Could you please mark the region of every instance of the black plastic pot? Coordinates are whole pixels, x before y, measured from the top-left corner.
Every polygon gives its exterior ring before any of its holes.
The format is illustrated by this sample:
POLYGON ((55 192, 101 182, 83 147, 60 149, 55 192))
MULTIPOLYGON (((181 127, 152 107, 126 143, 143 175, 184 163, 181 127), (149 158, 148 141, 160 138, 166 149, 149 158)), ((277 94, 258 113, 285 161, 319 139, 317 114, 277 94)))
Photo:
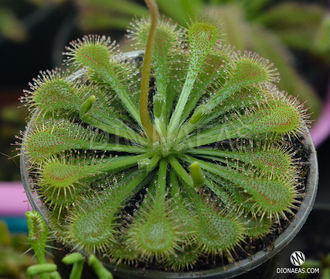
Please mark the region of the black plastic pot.
MULTIPOLYGON (((206 278, 210 279, 223 278, 252 278, 256 279, 260 278, 272 278, 274 274, 277 261, 278 254, 296 235, 300 231, 312 209, 317 191, 318 177, 318 169, 316 151, 309 132, 306 127, 306 130, 303 145, 311 152, 308 159, 309 169, 306 185, 306 194, 302 201, 299 209, 290 224, 279 236, 272 244, 248 258, 228 265, 200 271, 178 272, 171 272, 148 269, 144 269, 126 265, 117 265, 111 264, 108 260, 104 260, 103 265, 111 271, 115 279, 141 279, 170 278, 174 279, 187 278, 206 278)), ((34 183, 29 175, 29 157, 24 151, 26 136, 23 140, 23 153, 21 157, 21 174, 26 193, 30 203, 33 209, 39 212, 47 223, 47 209, 37 197, 34 183)), ((58 246, 59 250, 53 249, 54 260, 63 279, 69 278, 71 267, 62 263, 61 259, 71 251, 55 242, 51 246, 58 246)), ((83 279, 97 278, 91 269, 85 264, 83 279)), ((126 53, 126 57, 137 57, 141 52, 126 53)), ((33 117, 27 128, 25 135, 27 135, 33 122, 33 117)), ((78 72, 69 78, 74 79, 81 74, 78 72)))

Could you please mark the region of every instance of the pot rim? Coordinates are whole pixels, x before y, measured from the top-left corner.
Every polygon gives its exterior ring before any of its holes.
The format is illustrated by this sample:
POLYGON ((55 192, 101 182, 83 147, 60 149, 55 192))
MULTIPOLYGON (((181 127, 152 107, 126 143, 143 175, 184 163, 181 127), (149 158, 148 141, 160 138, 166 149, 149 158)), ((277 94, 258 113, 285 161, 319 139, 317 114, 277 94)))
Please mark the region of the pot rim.
MULTIPOLYGON (((224 267, 216 267, 211 269, 199 271, 176 272, 137 268, 123 264, 117 265, 103 262, 103 265, 109 269, 114 275, 129 279, 162 278, 200 278, 201 276, 204 278, 231 278, 247 272, 259 266, 271 258, 283 249, 296 235, 300 230, 306 221, 312 209, 316 197, 318 181, 318 165, 315 146, 314 146, 311 135, 306 126, 303 133, 304 138, 303 145, 309 147, 311 151, 309 159, 309 171, 306 184, 306 190, 305 195, 294 218, 289 226, 281 233, 272 246, 265 249, 241 261, 229 264, 224 267)), ((26 132, 23 138, 22 151, 20 158, 21 174, 22 179, 26 194, 33 209, 39 212, 48 225, 48 220, 46 214, 47 210, 46 206, 42 204, 34 188, 34 184, 32 180, 29 176, 29 158, 24 149, 24 145, 28 132, 26 132)), ((144 52, 142 51, 125 52, 123 57, 130 58, 134 58, 144 52)), ((80 70, 68 78, 75 79, 81 75, 86 71, 80 70)), ((34 122, 34 114, 26 127, 26 131, 29 131, 34 122)))

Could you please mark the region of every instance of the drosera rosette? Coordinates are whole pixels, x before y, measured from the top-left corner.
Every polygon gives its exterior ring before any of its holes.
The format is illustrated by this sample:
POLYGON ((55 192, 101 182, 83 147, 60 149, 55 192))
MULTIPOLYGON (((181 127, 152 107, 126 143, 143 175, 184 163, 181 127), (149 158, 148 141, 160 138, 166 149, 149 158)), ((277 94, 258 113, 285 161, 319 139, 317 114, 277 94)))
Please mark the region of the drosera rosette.
POLYGON ((217 265, 238 261, 246 246, 258 239, 265 237, 292 219, 304 195, 303 179, 300 178, 302 161, 291 142, 303 137, 308 123, 307 111, 299 101, 278 90, 275 83, 279 80, 277 71, 269 61, 250 52, 240 52, 224 44, 217 25, 202 19, 190 19, 187 29, 159 16, 155 1, 146 0, 151 12, 151 19, 136 20, 131 24, 128 35, 132 43, 144 48, 143 65, 121 53, 117 45, 108 38, 90 35, 71 43, 67 50, 65 63, 74 68, 76 74, 63 73, 59 70, 42 73, 22 99, 34 112, 32 127, 25 135, 21 150, 30 156, 30 174, 36 183, 39 196, 48 208, 50 229, 61 242, 75 250, 83 249, 87 253, 100 253, 112 262, 153 267, 178 271, 203 268, 203 262, 213 262, 217 265))

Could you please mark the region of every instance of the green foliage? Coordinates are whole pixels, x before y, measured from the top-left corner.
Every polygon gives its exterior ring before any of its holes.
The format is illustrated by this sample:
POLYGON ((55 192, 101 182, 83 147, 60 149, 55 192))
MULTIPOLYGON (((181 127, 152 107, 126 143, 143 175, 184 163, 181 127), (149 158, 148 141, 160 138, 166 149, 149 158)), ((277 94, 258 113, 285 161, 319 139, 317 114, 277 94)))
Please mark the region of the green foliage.
POLYGON ((118 263, 134 264, 151 262, 157 266, 175 270, 193 269, 203 257, 234 259, 235 251, 246 243, 265 236, 283 219, 288 219, 298 207, 303 193, 300 189, 299 170, 300 162, 291 146, 291 138, 302 136, 309 121, 305 110, 298 100, 279 91, 275 83, 279 81, 277 72, 269 61, 254 53, 237 51, 221 42, 218 26, 206 20, 192 20, 186 30, 162 18, 158 25, 143 18, 133 23, 128 36, 138 47, 147 45, 146 53, 152 51, 152 62, 145 61, 144 67, 151 66, 151 80, 141 73, 141 64, 133 59, 126 58, 108 38, 91 35, 71 43, 67 50, 67 64, 73 66, 78 73, 73 76, 56 71, 42 74, 21 99, 34 111, 31 128, 26 134, 21 150, 31 156, 31 172, 39 195, 49 210, 50 229, 58 239, 76 250, 84 249, 87 253, 99 253, 118 263), (149 97, 138 99, 141 80, 149 85, 149 97), (147 33, 150 27, 156 28, 154 49, 149 48, 147 33), (149 133, 145 120, 149 120, 155 134, 149 133), (141 105, 149 110, 141 113, 141 105))
MULTIPOLYGON (((321 61, 328 63, 330 59, 327 26, 327 8, 315 3, 301 3, 293 1, 285 1, 281 3, 268 0, 256 0, 252 1, 242 0, 213 0, 209 1, 159 0, 158 4, 162 12, 176 21, 182 26, 186 26, 190 16, 202 16, 212 19, 217 16, 222 23, 223 32, 227 36, 222 38, 228 44, 235 45, 239 50, 250 49, 272 61, 282 74, 279 88, 288 92, 294 96, 298 96, 302 101, 306 101, 314 110, 313 118, 317 118, 321 110, 321 102, 311 87, 304 79, 295 68, 292 57, 291 48, 305 51, 310 55, 319 57, 321 61)), ((119 5, 114 1, 101 1, 85 0, 80 5, 80 22, 82 27, 88 30, 107 28, 125 28, 133 15, 139 17, 147 14, 144 6, 138 5, 133 0, 125 0, 125 5, 119 5)))
POLYGON ((44 221, 41 216, 41 215, 36 212, 32 211, 30 211, 26 212, 28 230, 29 230, 28 242, 31 247, 34 251, 39 265, 47 262, 44 254, 49 234, 49 231, 44 221))
MULTIPOLYGON (((327 25, 327 16, 326 7, 313 3, 300 3, 296 1, 285 1, 281 3, 269 0, 257 0, 253 1, 239 0, 213 0, 209 1, 203 0, 188 1, 184 0, 159 0, 158 4, 162 12, 176 21, 184 27, 190 16, 203 16, 213 19, 215 14, 224 22, 222 26, 228 44, 234 45, 241 50, 249 48, 270 60, 276 65, 282 74, 281 81, 279 85, 280 89, 290 92, 294 96, 300 96, 301 101, 307 101, 309 106, 313 107, 315 113, 312 117, 317 118, 321 110, 321 102, 311 87, 299 74, 296 70, 293 63, 290 48, 307 51, 307 55, 317 56, 322 64, 330 61, 327 25)), ((78 11, 78 25, 84 32, 90 32, 94 30, 115 29, 126 29, 132 17, 146 16, 148 12, 146 7, 131 0, 112 1, 102 0, 81 0, 73 3, 78 11)), ((29 37, 23 21, 16 16, 17 11, 9 9, 3 3, 0 7, 0 34, 14 41, 21 41, 29 37)), ((54 0, 50 3, 44 0, 21 0, 21 5, 28 2, 34 6, 40 7, 54 4, 59 5, 67 5, 66 0, 54 0)))
MULTIPOLYGON (((324 254, 322 253, 318 255, 317 260, 313 259, 307 259, 301 266, 301 268, 309 269, 310 270, 314 270, 316 274, 317 272, 319 275, 320 273, 319 278, 324 279, 329 279, 330 277, 330 254, 324 254)), ((310 273, 305 273, 303 274, 298 274, 297 278, 311 278, 310 273)))
POLYGON ((18 234, 11 234, 7 227, 6 222, 0 220, 0 278, 17 279, 26 279, 25 270, 30 266, 36 264, 36 261, 31 253, 25 252, 28 248, 27 241, 27 235, 22 233, 18 234))
POLYGON ((15 42, 19 42, 24 41, 27 37, 27 32, 26 28, 22 22, 18 19, 14 12, 4 6, 0 6, 0 34, 6 38, 11 40, 15 42))
MULTIPOLYGON (((27 211, 26 214, 29 234, 28 238, 28 242, 31 247, 35 253, 35 256, 37 260, 37 264, 31 266, 27 268, 26 273, 28 279, 32 279, 35 276, 40 275, 40 279, 61 279, 60 275, 57 271, 57 266, 52 263, 47 263, 45 256, 46 248, 47 241, 49 240, 49 232, 45 222, 39 213, 35 211, 27 211)), ((84 265, 85 259, 80 253, 72 253, 65 256, 62 260, 62 262, 68 265, 73 265, 73 267, 70 275, 70 279, 77 279, 81 278, 82 273, 84 265)), ((99 261, 94 255, 90 255, 89 259, 89 263, 96 275, 101 279, 113 279, 112 274, 108 271, 101 265, 99 261)))

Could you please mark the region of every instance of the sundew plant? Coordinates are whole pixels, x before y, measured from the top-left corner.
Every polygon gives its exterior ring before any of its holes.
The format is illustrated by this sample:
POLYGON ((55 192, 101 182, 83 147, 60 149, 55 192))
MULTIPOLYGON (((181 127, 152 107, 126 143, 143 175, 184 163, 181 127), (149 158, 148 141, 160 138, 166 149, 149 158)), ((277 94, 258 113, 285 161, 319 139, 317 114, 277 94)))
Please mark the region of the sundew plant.
POLYGON ((136 20, 130 25, 127 37, 136 48, 145 50, 141 56, 133 58, 121 53, 116 43, 105 37, 90 35, 71 43, 64 55, 71 72, 58 70, 41 72, 21 99, 32 112, 29 131, 25 132, 21 152, 28 155, 30 175, 34 180, 39 197, 48 208, 48 221, 52 235, 72 249, 101 254, 113 262, 137 265, 150 265, 171 270, 189 270, 209 259, 236 261, 238 250, 255 240, 264 237, 279 227, 282 220, 289 219, 299 207, 303 193, 299 178, 301 163, 290 141, 303 135, 308 118, 305 110, 299 101, 278 90, 276 84, 280 77, 271 63, 255 53, 237 51, 223 42, 219 24, 201 19, 191 19, 185 29, 167 19, 159 17, 156 4, 153 0, 145 0, 151 12, 151 18, 136 20))

